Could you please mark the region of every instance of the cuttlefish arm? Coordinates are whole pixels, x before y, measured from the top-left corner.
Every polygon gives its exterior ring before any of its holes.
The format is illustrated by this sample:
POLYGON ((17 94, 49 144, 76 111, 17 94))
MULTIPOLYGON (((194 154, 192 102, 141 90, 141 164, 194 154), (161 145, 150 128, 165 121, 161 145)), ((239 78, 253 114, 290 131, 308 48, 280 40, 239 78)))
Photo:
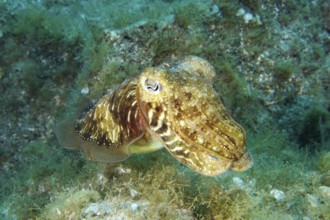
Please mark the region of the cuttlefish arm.
MULTIPOLYGON (((167 113, 172 115, 177 123, 169 123, 168 130, 162 133, 162 138, 165 144, 166 149, 177 159, 184 164, 194 170, 205 175, 214 176, 222 173, 230 169, 241 171, 245 170, 252 166, 253 162, 252 158, 245 148, 245 133, 242 127, 235 122, 227 113, 224 107, 219 100, 209 94, 207 98, 199 104, 195 103, 194 107, 191 107, 192 112, 187 113, 186 115, 178 114, 177 109, 173 109, 167 113)), ((195 96, 192 93, 192 98, 195 96)), ((180 105, 178 102, 176 105, 180 105)))

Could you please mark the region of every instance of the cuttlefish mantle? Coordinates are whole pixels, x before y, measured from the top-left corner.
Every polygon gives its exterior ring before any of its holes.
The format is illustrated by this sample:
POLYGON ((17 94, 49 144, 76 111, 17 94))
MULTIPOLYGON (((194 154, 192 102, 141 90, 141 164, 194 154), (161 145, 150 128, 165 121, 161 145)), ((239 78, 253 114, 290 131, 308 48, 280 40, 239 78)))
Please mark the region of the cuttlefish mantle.
POLYGON ((246 148, 246 135, 244 129, 232 119, 220 99, 212 84, 216 74, 213 67, 204 59, 194 56, 189 56, 179 61, 145 69, 142 73, 118 86, 115 90, 106 95, 97 102, 93 108, 86 112, 75 123, 70 131, 64 130, 59 127, 56 131, 59 142, 64 147, 73 149, 82 148, 87 156, 91 160, 107 162, 117 162, 127 159, 131 154, 151 152, 165 147, 169 153, 179 161, 194 170, 204 175, 213 176, 224 172, 229 169, 240 171, 245 170, 252 166, 253 161, 246 148))

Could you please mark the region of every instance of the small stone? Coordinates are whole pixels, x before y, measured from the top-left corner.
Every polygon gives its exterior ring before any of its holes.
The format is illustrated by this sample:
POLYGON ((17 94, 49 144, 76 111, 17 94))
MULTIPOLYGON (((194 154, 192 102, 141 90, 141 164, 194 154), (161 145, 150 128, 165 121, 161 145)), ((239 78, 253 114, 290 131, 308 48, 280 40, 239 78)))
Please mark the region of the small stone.
POLYGON ((318 203, 319 203, 317 198, 313 195, 309 194, 307 194, 307 200, 310 205, 315 208, 318 207, 318 203))
POLYGON ((244 182, 241 178, 237 177, 233 177, 233 180, 234 184, 240 187, 243 187, 244 186, 244 182))
POLYGON ((243 16, 245 14, 245 10, 242 8, 241 8, 236 12, 236 16, 243 16))
POLYGON ((114 40, 118 40, 120 37, 119 33, 117 32, 119 31, 115 31, 113 30, 111 31, 110 32, 110 39, 114 41, 114 40))
POLYGON ((131 208, 134 212, 135 211, 138 209, 138 205, 135 203, 131 203, 131 208))
POLYGON ((117 173, 120 174, 128 174, 132 171, 131 170, 127 168, 128 169, 124 169, 123 167, 117 167, 116 170, 117 173))
POLYGON ((131 195, 133 198, 137 196, 139 194, 135 189, 131 188, 129 188, 129 191, 131 195))
POLYGON ((81 94, 85 95, 89 94, 89 88, 87 86, 81 89, 81 94))
POLYGON ((90 203, 82 212, 82 216, 102 216, 109 215, 112 211, 112 209, 111 204, 105 201, 98 203, 90 203))
POLYGON ((285 194, 284 192, 277 189, 274 189, 270 191, 270 195, 274 197, 277 201, 280 201, 284 199, 285 198, 285 194))
POLYGON ((324 186, 320 186, 319 189, 319 191, 322 197, 326 199, 326 198, 330 198, 330 187, 324 186))
POLYGON ((254 19, 253 15, 250 13, 246 13, 246 15, 245 13, 243 17, 245 22, 247 24, 254 19))
POLYGON ((220 13, 220 8, 215 4, 211 7, 210 11, 211 9, 211 15, 219 15, 220 13))

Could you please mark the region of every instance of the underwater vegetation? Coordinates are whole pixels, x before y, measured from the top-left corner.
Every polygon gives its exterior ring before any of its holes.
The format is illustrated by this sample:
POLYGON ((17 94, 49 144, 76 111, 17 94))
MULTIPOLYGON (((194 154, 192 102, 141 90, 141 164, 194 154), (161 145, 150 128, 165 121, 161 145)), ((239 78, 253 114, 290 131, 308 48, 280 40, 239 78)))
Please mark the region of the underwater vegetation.
POLYGON ((330 130, 329 112, 327 110, 320 106, 314 106, 305 113, 301 127, 299 133, 299 139, 303 147, 307 145, 313 144, 313 142, 323 145, 324 145, 326 140, 329 138, 330 130))
MULTIPOLYGON (((20 1, 0 1, 0 103, 0 219, 105 219, 109 218, 136 219, 330 219, 330 164, 329 111, 330 107, 329 48, 329 4, 327 0, 309 1, 288 0, 284 1, 216 0, 185 1, 169 0, 127 0, 37 1, 24 0, 20 1), (95 106, 105 94, 111 94, 124 80, 135 79, 148 68, 168 68, 164 63, 171 64, 190 55, 202 57, 213 66, 215 76, 210 78, 207 84, 223 103, 232 119, 243 127, 246 133, 246 145, 254 160, 254 166, 243 172, 230 171, 211 177, 199 174, 181 164, 164 149, 148 154, 133 154, 130 159, 116 164, 106 164, 90 161, 80 152, 63 149, 57 142, 54 132, 55 121, 77 119, 87 105, 95 106)), ((200 91, 180 84, 179 80, 172 83, 179 88, 172 90, 191 89, 194 94, 200 91)), ((181 80, 185 79, 182 69, 173 67, 181 80)), ((156 89, 158 84, 147 81, 150 89, 156 89)), ((192 117, 186 123, 193 122, 199 118, 192 117)))

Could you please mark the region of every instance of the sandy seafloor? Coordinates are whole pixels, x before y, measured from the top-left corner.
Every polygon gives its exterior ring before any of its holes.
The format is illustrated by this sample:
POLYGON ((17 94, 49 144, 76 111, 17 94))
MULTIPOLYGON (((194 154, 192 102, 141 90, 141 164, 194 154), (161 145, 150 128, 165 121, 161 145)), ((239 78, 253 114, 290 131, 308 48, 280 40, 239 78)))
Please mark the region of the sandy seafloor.
POLYGON ((330 40, 330 2, 325 0, 304 1, 288 0, 262 1, 240 0, 202 0, 198 1, 178 0, 23 0, 0 0, 0 196, 0 219, 277 219, 295 219, 299 220, 330 219, 330 62, 329 58, 330 40), (245 172, 230 171, 214 177, 207 177, 193 171, 178 162, 165 150, 143 155, 135 155, 123 162, 116 164, 104 164, 87 160, 82 152, 63 149, 58 143, 54 134, 54 126, 58 121, 74 120, 79 112, 88 105, 85 99, 94 102, 122 82, 149 67, 187 56, 194 55, 205 58, 214 66, 217 76, 214 85, 232 117, 243 126, 247 134, 247 147, 254 159, 254 166, 245 172))

